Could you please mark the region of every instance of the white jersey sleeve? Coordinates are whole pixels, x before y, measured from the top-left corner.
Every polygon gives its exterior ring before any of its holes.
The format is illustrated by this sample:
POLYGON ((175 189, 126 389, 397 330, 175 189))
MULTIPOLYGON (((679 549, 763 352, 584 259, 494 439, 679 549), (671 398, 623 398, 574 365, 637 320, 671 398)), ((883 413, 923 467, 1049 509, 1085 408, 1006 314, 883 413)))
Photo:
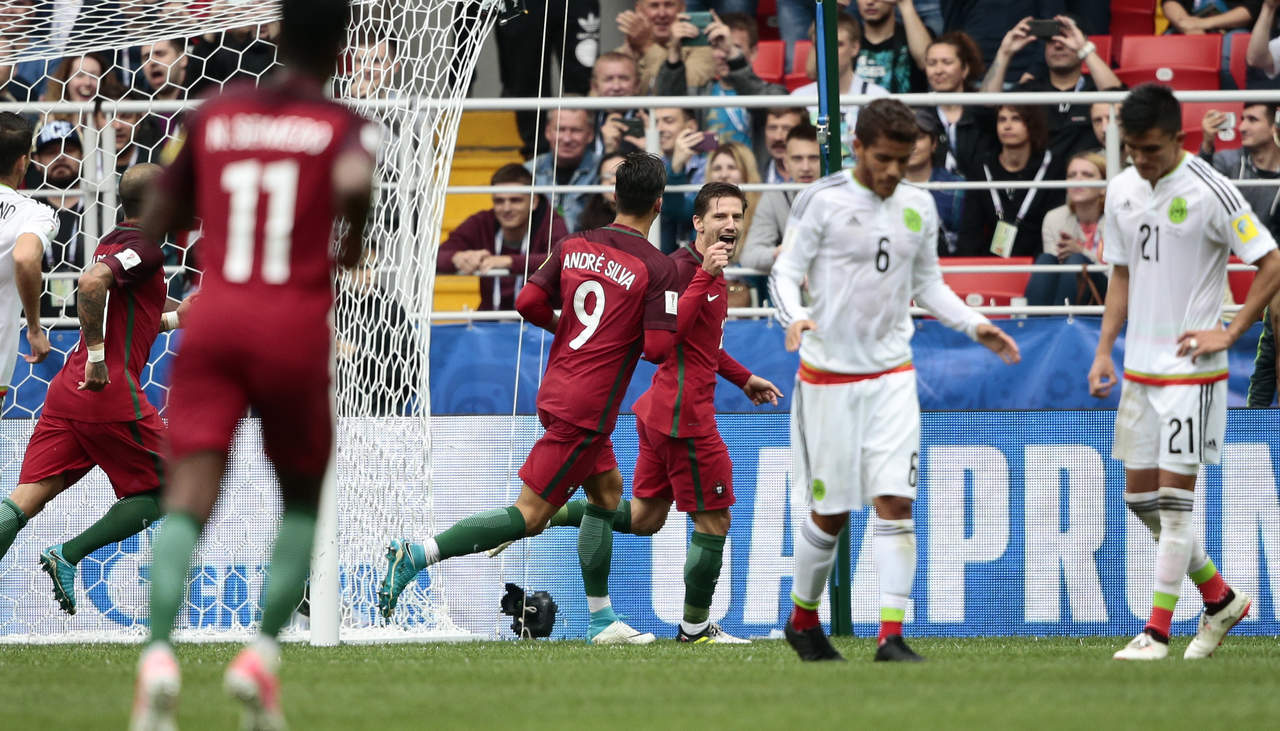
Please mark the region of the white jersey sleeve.
POLYGON ((810 313, 803 301, 802 287, 823 237, 825 228, 820 206, 811 205, 814 198, 822 188, 811 187, 801 193, 794 201, 777 258, 770 273, 769 286, 779 322, 785 327, 798 320, 810 319, 810 313))
POLYGON ((31 210, 15 234, 20 235, 31 234, 39 239, 43 251, 48 251, 59 228, 59 222, 54 209, 45 204, 32 201, 31 210))
POLYGON ((1229 199, 1234 205, 1214 207, 1215 215, 1211 217, 1207 231, 1208 237, 1216 243, 1229 247, 1244 262, 1252 264, 1271 250, 1276 248, 1276 243, 1269 231, 1260 221, 1257 216, 1241 196, 1229 199))
POLYGON ((939 226, 939 217, 933 199, 930 195, 924 209, 926 244, 919 249, 913 263, 912 278, 912 296, 919 305, 934 314, 941 323, 952 329, 966 333, 971 339, 976 338, 977 326, 990 322, 987 318, 967 306, 943 280, 937 252, 937 242, 939 226))

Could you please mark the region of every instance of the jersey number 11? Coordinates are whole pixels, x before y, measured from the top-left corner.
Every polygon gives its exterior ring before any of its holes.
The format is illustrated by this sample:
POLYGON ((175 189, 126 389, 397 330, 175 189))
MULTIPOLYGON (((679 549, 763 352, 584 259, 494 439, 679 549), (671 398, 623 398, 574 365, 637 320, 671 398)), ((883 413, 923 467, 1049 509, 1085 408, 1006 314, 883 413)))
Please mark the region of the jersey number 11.
POLYGON ((262 280, 269 284, 282 284, 288 280, 290 272, 290 251, 299 174, 298 161, 289 159, 264 165, 256 160, 245 160, 227 165, 221 174, 222 190, 230 195, 226 254, 222 274, 229 283, 247 282, 252 274, 258 202, 262 192, 267 194, 267 214, 264 230, 264 243, 261 267, 262 280))

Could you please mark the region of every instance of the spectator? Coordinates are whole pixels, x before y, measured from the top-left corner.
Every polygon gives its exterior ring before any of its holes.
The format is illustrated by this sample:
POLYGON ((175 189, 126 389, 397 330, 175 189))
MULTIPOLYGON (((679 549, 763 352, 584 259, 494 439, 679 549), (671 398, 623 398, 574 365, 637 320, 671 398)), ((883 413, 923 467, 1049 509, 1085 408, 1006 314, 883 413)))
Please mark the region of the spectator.
MULTIPOLYGON (((83 201, 79 187, 81 183, 82 143, 74 125, 64 120, 54 120, 42 126, 37 136, 26 186, 51 192, 42 199, 55 210, 60 227, 44 254, 43 272, 79 272, 84 264, 84 242, 82 233, 83 201)), ((75 277, 50 280, 41 302, 42 317, 76 317, 75 298, 75 277)))
POLYGON ((796 42, 809 39, 809 28, 814 25, 816 17, 815 10, 817 5, 811 0, 777 0, 777 20, 780 38, 785 42, 785 66, 788 71, 795 71, 800 70, 793 67, 794 49, 796 42))
POLYGON ((1275 37, 1273 31, 1276 24, 1276 11, 1280 4, 1280 0, 1264 0, 1259 8, 1247 48, 1246 60, 1249 67, 1261 72, 1268 79, 1273 79, 1280 74, 1280 37, 1275 37))
POLYGON ((1090 123, 1099 148, 1106 150, 1106 129, 1110 125, 1113 113, 1113 106, 1117 111, 1120 104, 1100 103, 1090 105, 1090 123))
POLYGON ((701 11, 711 11, 716 13, 722 18, 729 13, 736 13, 754 17, 757 11, 757 0, 689 0, 687 9, 692 12, 701 11))
MULTIPOLYGON (((639 120, 646 128, 648 115, 640 110, 600 110, 595 113, 596 137, 594 148, 597 155, 625 153, 645 148, 644 133, 630 134, 636 131, 633 120, 639 120)), ((590 95, 598 97, 625 97, 638 95, 639 74, 635 59, 625 54, 610 51, 600 55, 593 66, 590 95)))
MULTIPOLYGON (((760 80, 751 66, 759 43, 754 19, 744 15, 729 15, 722 19, 715 19, 704 30, 715 59, 715 76, 711 81, 700 87, 690 89, 687 84, 683 60, 676 54, 663 65, 656 78, 655 93, 660 96, 719 96, 787 94, 785 87, 760 80)), ((764 125, 764 115, 737 107, 705 109, 697 114, 700 129, 716 133, 721 142, 733 141, 749 147, 764 125)), ((674 33, 678 36, 687 26, 692 28, 692 24, 677 24, 674 33)))
MULTIPOLYGON (((988 65, 992 63, 1005 34, 1022 18, 1027 17, 1047 19, 1062 15, 1067 11, 1065 0, 954 0, 944 3, 945 25, 948 31, 956 30, 965 32, 974 41, 980 57, 988 65)), ((1017 82, 1027 73, 1038 76, 1043 75, 1043 57, 1037 52, 1014 58, 1011 63, 1006 78, 1006 82, 1017 82)))
MULTIPOLYGON (((1074 20, 1066 16, 1056 16, 1060 33, 1044 44, 1046 70, 1043 74, 1026 77, 1016 86, 1016 91, 1041 92, 1082 92, 1119 89, 1122 83, 1105 60, 1097 54, 1095 45, 1087 39, 1074 20), (1090 74, 1082 74, 1081 61, 1088 64, 1090 74)), ((1085 104, 1059 104, 1047 108, 1050 140, 1049 148, 1057 159, 1065 160, 1078 151, 1096 148, 1090 117, 1090 106, 1085 104)), ((985 78, 982 91, 996 94, 1003 90, 1003 81, 1012 58, 1037 40, 1030 32, 1031 18, 1024 18, 1007 33, 985 78)))
MULTIPOLYGON (((594 132, 589 111, 578 109, 565 108, 548 112, 544 135, 551 149, 528 162, 526 166, 533 174, 536 185, 590 185, 595 183, 598 158, 593 148, 594 132)), ((585 204, 587 195, 582 193, 566 193, 553 195, 552 207, 563 218, 569 231, 578 231, 578 218, 585 204)))
MULTIPOLYGON (((706 178, 706 182, 723 182, 736 185, 761 183, 755 158, 749 147, 737 142, 725 142, 710 154, 706 178)), ((763 289, 768 283, 762 278, 757 282, 739 278, 727 280, 728 302, 729 307, 747 307, 752 305, 752 288, 763 289)), ((730 256, 730 261, 737 262, 745 245, 753 217, 761 196, 761 192, 745 192, 747 203, 742 222, 738 229, 735 249, 730 256)), ((687 212, 692 216, 692 208, 687 212)))
MULTIPOLYGON (((116 159, 115 170, 120 173, 136 164, 154 162, 159 159, 162 136, 151 118, 144 119, 140 113, 134 112, 117 111, 110 117, 100 109, 95 114, 95 123, 98 128, 105 131, 109 125, 114 132, 115 138, 116 159)), ((123 101, 145 101, 148 97, 136 90, 132 90, 123 96, 123 101)), ((106 169, 105 162, 100 160, 102 169, 106 169)))
MULTIPOLYGON (((981 194, 966 197, 964 209, 965 220, 958 247, 962 256, 1036 256, 1042 251, 1041 226, 1046 212, 1064 202, 1061 190, 1019 189, 990 189, 981 194)), ((1043 108, 1036 106, 1006 106, 997 107, 997 134, 1000 145, 999 151, 979 161, 980 179, 995 181, 1057 180, 1062 178, 1062 166, 1055 165, 1048 144, 1047 122, 1043 108)))
MULTIPOLYGON (((141 73, 148 84, 151 98, 160 101, 172 101, 185 99, 187 95, 186 82, 187 78, 188 56, 186 52, 186 40, 182 38, 156 42, 142 47, 142 62, 141 73)), ((154 118, 164 137, 177 137, 177 129, 180 124, 180 113, 175 111, 150 112, 149 116, 154 118)))
MULTIPOLYGON (((440 247, 437 260, 437 272, 447 274, 482 275, 494 270, 507 269, 510 275, 481 278, 481 310, 513 310, 516 296, 527 274, 537 270, 545 260, 553 244, 568 234, 564 220, 552 210, 543 196, 514 191, 510 193, 493 193, 493 209, 474 214, 464 221, 440 247)), ((528 170, 515 162, 498 169, 491 178, 491 185, 529 186, 533 179, 528 170)))
POLYGON ((28 58, 35 56, 43 57, 36 60, 22 61, 13 65, 7 74, 0 74, 0 80, 6 81, 4 92, 18 101, 31 101, 39 99, 44 90, 47 79, 61 54, 51 43, 44 24, 39 22, 40 11, 35 0, 10 0, 4 6, 4 20, 0 25, 0 50, 3 56, 16 56, 20 54, 28 58))
POLYGON ((277 65, 275 44, 259 36, 259 25, 247 25, 199 36, 192 45, 189 54, 191 84, 188 93, 194 97, 214 87, 222 88, 229 82, 242 78, 260 79, 277 65))
MULTIPOLYGON (((921 130, 905 171, 904 180, 915 183, 934 182, 962 182, 964 178, 935 164, 936 152, 942 132, 941 121, 931 109, 916 109, 916 122, 921 130)), ((956 189, 930 189, 938 211, 940 227, 938 242, 938 256, 956 256, 960 229, 964 222, 963 211, 965 191, 956 189)))
MULTIPOLYGON (((1101 187, 1074 187, 1067 189, 1067 203, 1047 212, 1041 227, 1043 250, 1036 258, 1035 264, 1066 264, 1085 265, 1104 262, 1102 217, 1106 190, 1101 187)), ((1081 272, 1036 272, 1029 279, 1025 294, 1029 304, 1035 306, 1074 304, 1103 304, 1107 285, 1106 275, 1102 272, 1090 272, 1087 282, 1081 272)), ((1106 160, 1099 151, 1088 151, 1075 154, 1068 163, 1066 179, 1070 181, 1101 181, 1106 179, 1106 160)))
MULTIPOLYGON (((938 163, 947 170, 971 180, 981 176, 981 159, 990 156, 997 149, 992 136, 993 121, 990 108, 958 105, 941 105, 936 108, 943 130, 938 163)), ((977 47, 972 38, 962 32, 947 32, 931 43, 926 53, 926 75, 931 91, 941 93, 962 93, 976 88, 985 68, 977 47)))
MULTIPOLYGON (((579 230, 588 230, 605 227, 616 219, 616 194, 612 189, 605 192, 593 194, 589 197, 579 220, 579 230)), ((626 157, 622 154, 615 153, 605 156, 601 161, 598 174, 598 185, 613 186, 616 182, 616 171, 626 157)))
POLYGON ((1247 33, 1252 26, 1260 0, 1162 0, 1161 8, 1170 25, 1169 31, 1184 34, 1218 33, 1223 35, 1220 67, 1220 78, 1223 89, 1235 89, 1236 85, 1230 70, 1231 37, 1238 33, 1247 33))
POLYGON ((710 48, 705 46, 685 47, 676 35, 676 27, 681 26, 681 37, 696 37, 696 27, 689 23, 685 10, 684 0, 636 0, 635 9, 623 11, 617 18, 618 27, 624 38, 624 44, 615 50, 635 58, 639 70, 641 91, 645 93, 652 89, 662 64, 673 57, 683 61, 686 73, 686 83, 689 88, 698 88, 709 82, 715 75, 715 61, 710 48))
POLYGON ((47 102, 69 101, 74 102, 91 101, 101 93, 119 93, 119 82, 108 72, 103 57, 96 54, 67 57, 61 60, 48 79, 41 100, 47 102))
MULTIPOLYGON (((1232 179, 1280 179, 1280 145, 1276 140, 1277 129, 1276 114, 1280 106, 1273 102, 1252 102, 1245 105, 1238 127, 1242 145, 1239 149, 1226 150, 1215 153, 1215 141, 1227 118, 1222 112, 1211 110, 1205 114, 1202 123, 1204 135, 1199 152, 1200 157, 1209 162, 1223 175, 1232 179)), ((1263 224, 1276 236, 1280 236, 1280 186, 1274 187, 1241 187, 1240 192, 1263 224)))
MULTIPOLYGON (((681 108, 659 108, 654 110, 660 148, 667 165, 668 185, 701 184, 705 179, 707 154, 701 151, 709 144, 705 135, 699 130, 695 115, 689 110, 681 108)), ((671 253, 692 236, 692 224, 689 216, 667 214, 661 216, 660 240, 663 253, 671 253)), ((691 205, 694 194, 668 193, 663 196, 664 210, 670 212, 682 212, 691 205)))
MULTIPOLYGON (((551 57, 555 58, 559 67, 563 94, 584 95, 589 92, 592 68, 600 47, 600 24, 601 12, 599 0, 528 0, 524 4, 526 12, 513 20, 499 25, 493 30, 497 43, 503 97, 551 97, 551 57)), ((523 140, 527 156, 533 148, 541 116, 533 110, 516 111, 517 125, 523 140)))
POLYGON ((346 82, 345 96, 356 99, 366 99, 385 98, 395 90, 394 78, 399 68, 399 63, 394 40, 389 37, 375 38, 366 37, 352 47, 350 53, 351 67, 346 82))
POLYGON ((397 416, 415 413, 414 393, 422 363, 419 349, 415 346, 414 327, 406 310, 379 282, 376 250, 366 249, 359 266, 351 270, 349 284, 339 287, 334 310, 342 315, 335 318, 335 387, 342 402, 355 405, 356 413, 372 416, 397 416), (367 327, 370 322, 380 323, 381 327, 367 327))
MULTIPOLYGON (((766 273, 770 271, 781 244, 796 191, 768 191, 761 196, 757 212, 753 216, 752 227, 748 233, 740 259, 743 266, 766 273)), ((808 184, 817 180, 821 174, 821 157, 816 128, 807 123, 795 127, 788 133, 787 144, 788 169, 796 183, 808 184)))
POLYGON ((925 92, 927 84, 923 71, 926 53, 932 35, 918 13, 913 0, 858 0, 858 8, 863 24, 863 39, 856 63, 856 74, 894 93, 925 92), (901 13, 901 23, 896 17, 901 13))
POLYGON ((792 179, 786 167, 787 153, 787 137, 790 130, 801 124, 808 123, 808 111, 799 107, 767 108, 763 133, 757 139, 756 151, 755 155, 760 165, 760 174, 764 182, 771 183, 790 182, 792 179))
MULTIPOLYGON (((864 95, 873 97, 888 96, 889 92, 879 85, 872 83, 855 72, 855 60, 859 54, 862 35, 860 26, 856 18, 840 12, 837 19, 837 67, 839 71, 839 88, 842 95, 847 94, 864 95)), ((852 143, 857 118, 858 106, 841 107, 843 118, 841 124, 842 156, 845 167, 853 165, 852 143)), ((816 81, 794 89, 792 95, 815 97, 820 92, 816 81)), ((813 106, 808 108, 812 122, 816 123, 819 107, 813 106)), ((809 56, 810 63, 816 63, 816 52, 809 56)), ((809 38, 813 39, 812 29, 809 38)))

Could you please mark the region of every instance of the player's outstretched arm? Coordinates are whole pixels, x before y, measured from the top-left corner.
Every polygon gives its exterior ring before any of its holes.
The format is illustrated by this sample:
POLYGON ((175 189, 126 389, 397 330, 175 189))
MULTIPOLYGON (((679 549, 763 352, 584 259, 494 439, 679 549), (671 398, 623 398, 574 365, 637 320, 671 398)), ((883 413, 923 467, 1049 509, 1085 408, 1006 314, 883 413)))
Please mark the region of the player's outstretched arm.
POLYGON ((1220 329, 1183 332, 1179 338, 1178 356, 1190 355, 1193 363, 1199 357, 1228 349, 1250 327, 1259 320, 1264 308, 1280 289, 1280 251, 1273 249, 1253 263, 1258 269, 1241 309, 1226 329, 1220 329))
POLYGON ((78 384, 78 390, 102 391, 109 382, 108 372, 105 360, 104 322, 107 297, 110 288, 114 282, 114 276, 110 268, 101 262, 97 262, 80 276, 78 283, 78 313, 87 354, 84 380, 78 384))
POLYGON ((13 254, 16 285, 26 318, 27 336, 31 352, 23 357, 27 363, 38 363, 44 361, 52 348, 40 322, 40 299, 43 285, 41 263, 43 252, 43 246, 38 236, 31 234, 22 234, 17 239, 13 254))
POLYGON ((1115 264, 1105 299, 1104 315, 1101 326, 1099 341, 1088 376, 1090 395, 1099 398, 1106 398, 1118 381, 1111 353, 1121 328, 1127 317, 1129 270, 1127 265, 1115 264))

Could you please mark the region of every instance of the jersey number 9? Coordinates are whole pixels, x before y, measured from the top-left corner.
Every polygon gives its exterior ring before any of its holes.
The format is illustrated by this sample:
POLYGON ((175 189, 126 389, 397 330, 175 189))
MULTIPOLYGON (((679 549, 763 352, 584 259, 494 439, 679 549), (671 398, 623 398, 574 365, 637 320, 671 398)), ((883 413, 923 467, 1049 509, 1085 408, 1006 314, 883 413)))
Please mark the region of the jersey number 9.
POLYGON ((601 284, 593 280, 587 280, 576 288, 573 298, 573 306, 575 315, 585 329, 581 332, 568 343, 569 348, 575 350, 579 349, 590 339, 597 329, 603 317, 605 306, 605 293, 601 284), (589 294, 595 294, 594 308, 590 312, 586 311, 586 301, 589 294))

